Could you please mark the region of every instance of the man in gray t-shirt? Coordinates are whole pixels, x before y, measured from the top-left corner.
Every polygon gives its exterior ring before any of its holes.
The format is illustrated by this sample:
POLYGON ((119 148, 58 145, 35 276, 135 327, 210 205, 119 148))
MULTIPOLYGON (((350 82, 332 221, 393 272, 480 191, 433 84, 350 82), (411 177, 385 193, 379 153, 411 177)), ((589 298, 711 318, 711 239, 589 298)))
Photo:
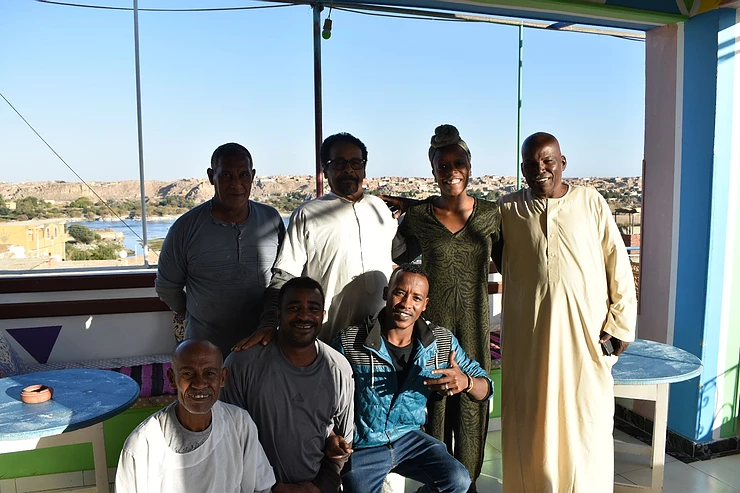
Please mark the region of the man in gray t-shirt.
POLYGON ((325 441, 332 431, 350 445, 353 436, 354 406, 354 384, 350 365, 342 355, 317 339, 324 315, 324 295, 319 283, 305 276, 289 280, 280 290, 278 316, 280 323, 276 338, 266 346, 257 345, 245 351, 231 353, 224 364, 229 371, 225 386, 221 393, 221 400, 245 408, 256 423, 260 441, 273 468, 278 482, 273 488, 273 493, 292 492, 337 492, 341 483, 339 474, 344 461, 324 457, 325 441))
POLYGON ((249 200, 255 173, 250 152, 240 144, 230 143, 219 146, 213 154, 208 172, 209 179, 215 190, 213 199, 191 210, 179 218, 169 230, 160 254, 155 289, 160 298, 175 312, 186 317, 185 338, 205 338, 217 345, 225 357, 234 344, 257 328, 272 267, 285 234, 284 222, 278 212, 272 207, 249 200))

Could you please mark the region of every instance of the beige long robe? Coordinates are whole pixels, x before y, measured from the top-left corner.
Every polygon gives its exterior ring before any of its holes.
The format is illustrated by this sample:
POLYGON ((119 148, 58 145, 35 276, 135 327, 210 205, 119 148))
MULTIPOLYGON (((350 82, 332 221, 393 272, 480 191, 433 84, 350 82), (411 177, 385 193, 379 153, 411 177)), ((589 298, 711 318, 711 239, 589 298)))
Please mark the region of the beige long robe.
POLYGON ((604 355, 598 341, 602 329, 625 342, 634 340, 636 301, 633 277, 625 246, 605 200, 594 189, 570 186, 568 192, 560 199, 535 199, 528 188, 511 194, 500 199, 504 242, 503 272, 504 276, 502 350, 502 410, 503 488, 505 493, 600 493, 613 491, 613 427, 614 399, 611 369, 617 357, 604 355))

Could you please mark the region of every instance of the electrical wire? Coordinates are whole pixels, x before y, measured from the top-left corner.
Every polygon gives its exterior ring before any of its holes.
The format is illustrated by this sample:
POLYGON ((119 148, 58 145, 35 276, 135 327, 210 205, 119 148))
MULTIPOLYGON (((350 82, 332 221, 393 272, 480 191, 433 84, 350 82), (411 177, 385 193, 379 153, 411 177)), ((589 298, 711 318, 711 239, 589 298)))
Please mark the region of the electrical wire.
MULTIPOLYGON (((21 119, 34 133, 52 152, 86 187, 111 211, 116 218, 142 242, 144 241, 139 234, 96 192, 59 154, 39 133, 26 119, 4 95, 0 91, 0 96, 21 119)), ((159 257, 158 253, 154 252, 157 257, 159 257)))
MULTIPOLYGON (((196 8, 138 8, 138 11, 157 12, 206 12, 233 11, 266 9, 290 7, 298 4, 278 4, 276 5, 266 5, 252 6, 230 7, 196 8)), ((40 3, 63 6, 106 10, 127 11, 133 11, 133 8, 73 3, 50 0, 35 0, 40 3)))
MULTIPOLYGON (((461 14, 453 14, 404 8, 387 7, 364 4, 358 4, 352 7, 340 3, 336 4, 331 0, 329 10, 329 18, 333 9, 366 16, 416 20, 451 22, 475 22, 517 26, 522 25, 529 28, 544 29, 602 35, 622 39, 641 42, 645 39, 644 35, 621 32, 613 32, 605 29, 584 27, 573 25, 567 25, 558 29, 553 29, 551 24, 522 20, 509 19, 461 14)), ((306 5, 311 5, 315 2, 308 0, 300 0, 292 3, 269 5, 199 8, 139 8, 138 11, 159 12, 203 12, 236 11, 266 9, 306 5)), ((132 11, 133 8, 74 3, 52 0, 35 0, 40 3, 83 8, 125 11, 132 11)))

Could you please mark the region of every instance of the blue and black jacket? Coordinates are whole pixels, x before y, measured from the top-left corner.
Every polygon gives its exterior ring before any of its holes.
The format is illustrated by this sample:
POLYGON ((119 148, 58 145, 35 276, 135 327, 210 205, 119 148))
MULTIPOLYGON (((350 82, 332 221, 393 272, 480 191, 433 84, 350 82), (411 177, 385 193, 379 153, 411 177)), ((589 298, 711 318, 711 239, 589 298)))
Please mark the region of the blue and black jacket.
POLYGON ((384 317, 384 308, 377 315, 359 326, 350 327, 341 332, 334 341, 333 346, 346 357, 352 366, 355 385, 355 436, 352 448, 359 449, 392 443, 411 431, 418 430, 425 424, 427 398, 431 392, 424 384, 425 380, 441 377, 431 374, 432 370, 449 368, 450 351, 455 351, 455 359, 462 372, 472 377, 485 377, 489 383, 487 398, 493 393, 492 381, 476 360, 471 360, 460 346, 458 340, 448 329, 437 326, 420 318, 414 328, 414 363, 400 389, 395 369, 382 336, 380 320, 384 317))

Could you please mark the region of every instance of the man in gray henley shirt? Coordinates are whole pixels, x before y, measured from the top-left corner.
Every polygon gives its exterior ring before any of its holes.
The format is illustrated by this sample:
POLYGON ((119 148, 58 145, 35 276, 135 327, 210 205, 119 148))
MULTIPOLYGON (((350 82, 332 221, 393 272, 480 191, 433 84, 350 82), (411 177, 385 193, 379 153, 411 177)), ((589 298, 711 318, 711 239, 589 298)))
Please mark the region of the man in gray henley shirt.
POLYGON ((325 457, 325 440, 332 431, 343 439, 348 454, 354 430, 354 384, 350 365, 341 354, 317 339, 324 315, 324 297, 322 288, 317 281, 306 277, 297 277, 285 283, 279 293, 279 329, 276 337, 266 346, 258 345, 245 351, 231 353, 224 364, 230 370, 220 396, 223 401, 246 409, 256 423, 260 441, 273 468, 278 482, 273 488, 273 493, 302 492, 337 493, 341 482, 339 473, 346 458, 337 460, 325 457))
POLYGON ((258 325, 265 291, 270 280, 271 270, 285 234, 285 228, 281 217, 275 208, 249 200, 255 173, 251 155, 247 149, 237 143, 227 143, 215 150, 207 174, 215 192, 213 199, 191 210, 179 218, 169 230, 160 254, 155 289, 160 298, 176 313, 186 315, 185 339, 196 338, 209 340, 219 347, 225 357, 235 343, 255 330, 258 325))

